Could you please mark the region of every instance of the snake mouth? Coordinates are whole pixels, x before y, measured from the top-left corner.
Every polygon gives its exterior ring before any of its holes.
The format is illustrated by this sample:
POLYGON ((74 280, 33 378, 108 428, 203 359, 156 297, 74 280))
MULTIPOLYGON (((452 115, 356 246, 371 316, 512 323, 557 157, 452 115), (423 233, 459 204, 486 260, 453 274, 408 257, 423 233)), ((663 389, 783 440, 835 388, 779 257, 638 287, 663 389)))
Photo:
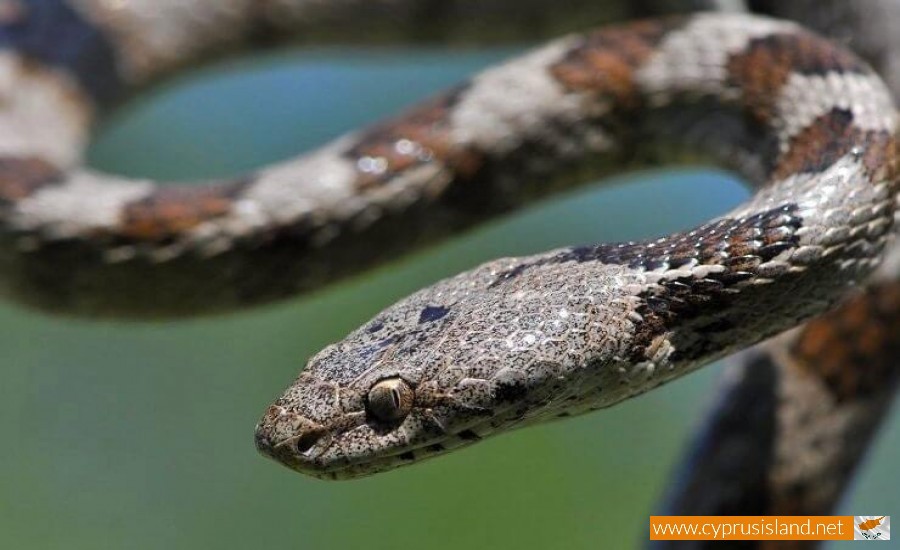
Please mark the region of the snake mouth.
POLYGON ((457 434, 450 434, 435 442, 401 449, 388 453, 356 460, 352 459, 329 464, 323 468, 317 468, 314 461, 310 463, 312 467, 291 467, 298 471, 321 479, 334 480, 352 480, 401 467, 416 464, 424 461, 475 443, 490 434, 494 430, 484 431, 480 434, 470 427, 457 434))
POLYGON ((524 417, 513 414, 513 408, 496 411, 489 417, 482 417, 459 428, 424 437, 413 443, 391 445, 390 433, 380 434, 365 423, 357 424, 355 428, 332 431, 322 425, 283 410, 274 411, 270 409, 257 427, 255 435, 256 448, 264 455, 295 471, 324 480, 345 480, 354 479, 417 463, 473 444, 498 431, 510 429, 524 422, 524 417), (292 427, 291 431, 284 428, 288 424, 292 427))

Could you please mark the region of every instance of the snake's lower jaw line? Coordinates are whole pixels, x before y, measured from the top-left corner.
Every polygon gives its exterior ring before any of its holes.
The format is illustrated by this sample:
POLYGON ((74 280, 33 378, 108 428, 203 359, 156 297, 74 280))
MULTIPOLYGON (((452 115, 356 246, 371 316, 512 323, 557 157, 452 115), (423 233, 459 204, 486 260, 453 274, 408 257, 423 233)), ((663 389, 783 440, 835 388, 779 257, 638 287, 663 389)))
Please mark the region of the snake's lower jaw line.
MULTIPOLYGON (((280 405, 272 405, 255 427, 255 444, 258 451, 265 456, 292 470, 313 477, 326 480, 347 480, 356 479, 418 463, 482 439, 472 427, 466 427, 459 433, 447 435, 439 440, 431 439, 414 444, 394 446, 384 443, 378 453, 360 454, 341 452, 340 447, 349 445, 346 439, 341 443, 342 433, 340 429, 334 430, 280 405)), ((486 426, 480 426, 477 431, 484 434, 491 432, 486 426)))
POLYGON ((339 464, 317 458, 321 452, 313 448, 304 453, 300 451, 303 441, 305 437, 311 438, 316 437, 317 441, 322 440, 322 436, 301 434, 287 439, 277 439, 272 437, 273 432, 261 423, 257 427, 255 435, 255 442, 257 450, 263 455, 292 470, 316 478, 326 480, 348 480, 367 476, 377 470, 356 467, 343 463, 339 464))

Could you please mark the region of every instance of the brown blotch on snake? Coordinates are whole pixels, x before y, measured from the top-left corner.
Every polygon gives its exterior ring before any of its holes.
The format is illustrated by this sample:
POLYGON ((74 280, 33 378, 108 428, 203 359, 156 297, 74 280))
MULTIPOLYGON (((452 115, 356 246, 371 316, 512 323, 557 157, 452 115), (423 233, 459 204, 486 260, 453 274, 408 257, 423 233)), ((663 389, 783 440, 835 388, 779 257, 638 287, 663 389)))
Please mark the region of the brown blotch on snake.
POLYGON ((861 157, 866 168, 873 171, 883 168, 885 160, 895 153, 888 149, 895 147, 894 140, 887 131, 863 131, 853 125, 853 113, 845 109, 835 108, 828 113, 818 117, 801 131, 790 138, 789 147, 778 159, 773 177, 785 178, 793 174, 802 173, 818 172, 831 165, 838 159, 850 153, 861 157))
POLYGON ((888 377, 897 376, 896 362, 900 357, 900 318, 897 314, 900 309, 900 285, 893 283, 879 283, 868 288, 838 309, 808 323, 792 350, 806 372, 822 379, 837 400, 842 401, 877 391, 881 387, 891 384, 888 377))
POLYGON ((455 145, 450 129, 448 118, 459 96, 465 92, 467 86, 463 84, 399 116, 391 122, 379 124, 368 130, 345 153, 346 158, 353 160, 360 175, 358 186, 361 191, 390 182, 405 171, 428 163, 443 162, 462 179, 470 177, 483 165, 484 159, 473 147, 455 145))
POLYGON ((144 241, 163 241, 176 237, 205 222, 223 216, 231 210, 235 198, 247 185, 248 179, 205 186, 160 188, 149 197, 125 205, 122 212, 122 220, 117 232, 120 238, 144 241))
POLYGON ((626 29, 609 29, 588 34, 559 61, 553 64, 549 71, 570 90, 593 92, 612 96, 619 106, 636 107, 640 97, 634 71, 653 54, 658 43, 669 31, 680 26, 684 22, 680 17, 667 19, 639 22, 626 29))
POLYGON ((38 191, 61 181, 63 177, 62 172, 50 163, 40 157, 1 157, 0 162, 0 204, 11 203, 30 197, 38 191))
POLYGON ((783 87, 792 74, 824 76, 829 73, 862 73, 866 67, 859 59, 845 51, 825 46, 825 40, 810 34, 777 34, 752 40, 747 48, 731 56, 727 65, 730 82, 741 88, 744 103, 749 106, 750 112, 763 121, 769 120, 775 115, 774 110, 779 97, 770 91, 783 87))

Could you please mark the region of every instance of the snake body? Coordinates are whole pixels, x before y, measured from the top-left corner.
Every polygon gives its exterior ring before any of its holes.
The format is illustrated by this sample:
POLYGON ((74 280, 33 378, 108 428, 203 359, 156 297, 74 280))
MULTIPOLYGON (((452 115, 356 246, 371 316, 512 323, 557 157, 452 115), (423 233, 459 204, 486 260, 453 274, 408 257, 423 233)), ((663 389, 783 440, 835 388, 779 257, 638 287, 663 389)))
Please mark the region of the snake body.
POLYGON ((878 76, 854 55, 789 22, 737 14, 708 14, 647 21, 565 37, 486 72, 400 116, 338 139, 324 148, 246 176, 199 186, 173 187, 97 173, 79 164, 93 114, 132 89, 187 62, 174 51, 197 57, 268 21, 273 15, 252 2, 186 2, 202 15, 183 23, 176 3, 155 5, 46 1, 2 3, 0 149, 0 278, 8 297, 44 309, 87 315, 171 316, 232 309, 291 296, 559 188, 548 177, 589 165, 608 171, 633 164, 711 160, 740 171, 755 187, 755 196, 735 210, 692 230, 649 241, 569 247, 530 257, 497 260, 423 290, 389 308, 339 342, 312 358, 298 379, 268 410, 256 429, 259 450, 296 470, 325 478, 358 477, 435 456, 512 428, 610 406, 822 313, 878 265, 893 226, 898 188, 895 135, 898 123, 890 94, 878 76), (153 23, 153 9, 171 18, 153 23))
MULTIPOLYGON (((721 218, 690 231, 652 241, 566 248, 533 257, 499 260, 435 285, 389 308, 341 342, 321 352, 260 423, 259 447, 292 467, 318 475, 341 478, 372 473, 440 454, 510 428, 605 407, 688 372, 700 364, 779 332, 820 311, 871 268, 891 225, 896 192, 893 159, 894 114, 889 96, 855 60, 790 25, 745 17, 700 16, 680 22, 653 22, 599 32, 555 43, 497 70, 509 75, 539 62, 561 94, 549 102, 558 109, 573 97, 582 102, 579 119, 592 118, 605 133, 593 139, 602 146, 666 151, 671 143, 654 143, 658 136, 677 136, 677 147, 700 147, 761 183, 753 200, 721 218), (865 166, 868 153, 877 156, 875 172, 865 166)), ((485 80, 498 89, 490 73, 473 81, 472 95, 485 80)), ((511 85, 506 90, 534 87, 511 85)))

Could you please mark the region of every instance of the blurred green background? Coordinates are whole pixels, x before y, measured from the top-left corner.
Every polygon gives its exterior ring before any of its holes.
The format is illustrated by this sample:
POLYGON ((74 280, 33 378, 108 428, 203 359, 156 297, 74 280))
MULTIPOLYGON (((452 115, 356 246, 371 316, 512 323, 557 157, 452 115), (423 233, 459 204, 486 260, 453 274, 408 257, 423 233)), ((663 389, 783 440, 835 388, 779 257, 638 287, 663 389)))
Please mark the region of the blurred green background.
MULTIPOLYGON (((251 438, 256 420, 316 350, 337 339, 394 300, 433 281, 498 256, 532 253, 565 244, 647 237, 697 224, 741 200, 747 193, 731 178, 716 171, 679 172, 617 179, 601 187, 595 184, 496 222, 429 251, 311 296, 273 307, 227 317, 156 324, 103 323, 58 319, 0 304, 0 548, 544 548, 623 548, 643 543, 649 515, 682 448, 714 392, 718 365, 608 411, 505 435, 439 459, 367 479, 338 483, 307 479, 257 455, 251 438)), ((295 51, 222 63, 173 82, 133 101, 106 122, 90 154, 93 166, 115 172, 168 179, 212 177, 247 170, 313 147, 342 132, 385 116, 515 51, 368 49, 295 51)), ((841 511, 848 514, 889 514, 899 510, 900 435, 895 417, 886 427, 841 511)))

